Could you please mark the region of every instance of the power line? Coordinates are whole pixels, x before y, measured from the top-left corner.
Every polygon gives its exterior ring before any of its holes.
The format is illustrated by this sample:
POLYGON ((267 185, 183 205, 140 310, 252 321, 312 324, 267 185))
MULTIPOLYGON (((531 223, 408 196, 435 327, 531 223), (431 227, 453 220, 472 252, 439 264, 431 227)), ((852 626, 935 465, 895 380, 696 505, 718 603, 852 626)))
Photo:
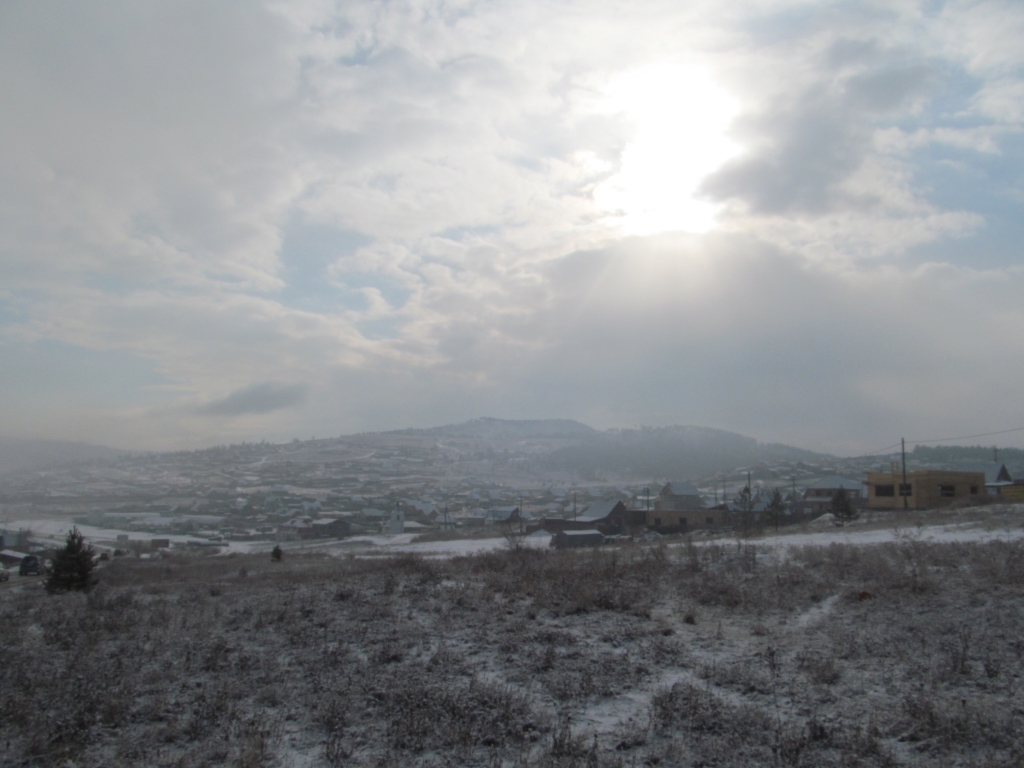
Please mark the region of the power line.
MULTIPOLYGON (((925 439, 909 439, 905 442, 919 444, 945 442, 972 439, 1024 431, 1024 426, 1015 428, 985 433, 961 436, 941 438, 925 439)), ((884 452, 900 448, 902 444, 895 444, 878 450, 847 458, 854 459, 865 458, 882 455, 888 455, 884 452)))
POLYGON ((863 458, 865 458, 882 455, 888 455, 883 452, 899 448, 902 446, 898 443, 893 445, 870 452, 856 456, 848 457, 848 460, 863 458))
POLYGON ((943 442, 957 440, 963 440, 1005 434, 1022 431, 1024 431, 1024 426, 1005 430, 986 433, 954 437, 930 439, 925 440, 913 439, 909 442, 920 443, 924 443, 943 442))

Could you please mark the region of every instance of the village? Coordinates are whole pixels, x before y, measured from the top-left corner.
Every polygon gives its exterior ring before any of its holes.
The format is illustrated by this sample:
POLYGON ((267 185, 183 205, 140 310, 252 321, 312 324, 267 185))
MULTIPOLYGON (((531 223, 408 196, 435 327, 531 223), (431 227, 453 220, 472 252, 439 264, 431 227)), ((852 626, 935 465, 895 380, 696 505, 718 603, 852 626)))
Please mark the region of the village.
MULTIPOLYGON (((702 536, 786 527, 862 511, 900 511, 1024 501, 1024 467, 1013 450, 1007 462, 979 451, 938 454, 922 448, 905 455, 844 458, 807 455, 795 459, 774 457, 690 479, 618 477, 594 469, 558 466, 544 459, 580 441, 573 428, 534 425, 513 435, 494 434, 495 424, 482 419, 438 435, 402 432, 277 444, 252 444, 181 453, 126 455, 113 460, 46 471, 23 472, 0 478, 0 562, 12 567, 28 554, 45 554, 56 541, 39 534, 46 520, 78 525, 89 531, 98 552, 110 556, 186 548, 210 552, 259 550, 280 542, 289 548, 380 536, 412 535, 423 541, 547 533, 555 546, 593 546, 619 537, 702 536)), ((517 424, 496 422, 505 431, 517 424)))

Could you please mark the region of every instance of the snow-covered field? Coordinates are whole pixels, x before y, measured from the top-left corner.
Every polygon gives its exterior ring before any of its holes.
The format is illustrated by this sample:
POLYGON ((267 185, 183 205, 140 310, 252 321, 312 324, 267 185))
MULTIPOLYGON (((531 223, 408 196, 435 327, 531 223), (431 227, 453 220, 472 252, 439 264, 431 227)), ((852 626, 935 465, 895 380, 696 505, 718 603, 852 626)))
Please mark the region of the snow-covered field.
MULTIPOLYGON (((937 514, 933 523, 924 517, 908 522, 896 518, 893 525, 885 527, 855 523, 845 527, 837 527, 826 522, 806 524, 797 532, 784 528, 778 533, 767 531, 758 536, 739 539, 722 536, 694 540, 698 546, 724 543, 755 543, 760 547, 781 548, 837 544, 866 545, 898 542, 909 538, 926 542, 976 542, 1024 539, 1024 505, 1016 504, 987 508, 982 514, 972 514, 969 520, 957 520, 955 515, 937 514)), ((364 555, 413 554, 431 557, 446 557, 475 554, 505 549, 510 544, 505 536, 497 535, 486 538, 470 538, 416 543, 417 534, 407 533, 394 535, 369 535, 355 536, 339 541, 300 541, 284 543, 285 551, 312 552, 334 555, 364 555)), ((82 526, 77 526, 86 538, 96 544, 115 547, 118 534, 127 534, 132 541, 147 542, 153 538, 167 538, 175 545, 201 540, 198 536, 153 534, 82 526)), ((65 520, 35 520, 12 521, 7 527, 31 529, 36 537, 57 545, 61 544, 73 524, 65 520)), ((222 554, 269 552, 274 545, 271 541, 217 542, 222 554)), ((544 548, 550 544, 550 536, 541 534, 522 538, 523 547, 544 548)), ((663 540, 668 547, 684 544, 678 537, 663 540)))
POLYGON ((1018 509, 900 530, 864 526, 792 533, 749 541, 656 542, 565 553, 539 546, 510 552, 503 539, 416 543, 408 537, 369 537, 321 552, 286 551, 283 563, 272 563, 266 552, 211 557, 177 554, 158 560, 118 559, 100 571, 101 585, 90 594, 48 597, 33 580, 0 592, 0 620, 4 620, 4 695, 0 700, 0 766, 13 765, 517 766, 624 768, 628 766, 1011 766, 1021 761, 1024 718, 1018 687, 1024 676, 1024 550, 1018 509), (344 557, 345 553, 394 553, 396 557, 344 557))

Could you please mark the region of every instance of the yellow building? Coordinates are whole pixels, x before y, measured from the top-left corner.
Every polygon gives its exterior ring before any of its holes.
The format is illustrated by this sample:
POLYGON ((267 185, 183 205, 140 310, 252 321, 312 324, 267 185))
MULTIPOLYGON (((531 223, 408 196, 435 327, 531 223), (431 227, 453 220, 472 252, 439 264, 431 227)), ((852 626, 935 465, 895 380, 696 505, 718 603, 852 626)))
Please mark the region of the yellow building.
POLYGON ((977 497, 985 493, 985 476, 983 472, 972 472, 925 470, 906 473, 906 486, 901 472, 881 472, 867 473, 868 505, 870 509, 904 509, 904 498, 909 509, 926 509, 949 505, 958 499, 977 497))
POLYGON ((1003 501, 1010 503, 1017 503, 1024 502, 1024 481, 1019 480, 1010 485, 1001 487, 1001 496, 1003 501))

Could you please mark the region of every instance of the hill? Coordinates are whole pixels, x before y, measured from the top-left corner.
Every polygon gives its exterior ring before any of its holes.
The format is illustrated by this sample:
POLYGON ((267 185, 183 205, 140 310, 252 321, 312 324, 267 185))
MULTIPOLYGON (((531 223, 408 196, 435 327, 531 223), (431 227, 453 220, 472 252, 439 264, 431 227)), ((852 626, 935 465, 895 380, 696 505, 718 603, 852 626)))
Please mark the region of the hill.
POLYGON ((120 450, 78 442, 0 437, 0 475, 24 471, 35 471, 114 459, 126 453, 120 450))

